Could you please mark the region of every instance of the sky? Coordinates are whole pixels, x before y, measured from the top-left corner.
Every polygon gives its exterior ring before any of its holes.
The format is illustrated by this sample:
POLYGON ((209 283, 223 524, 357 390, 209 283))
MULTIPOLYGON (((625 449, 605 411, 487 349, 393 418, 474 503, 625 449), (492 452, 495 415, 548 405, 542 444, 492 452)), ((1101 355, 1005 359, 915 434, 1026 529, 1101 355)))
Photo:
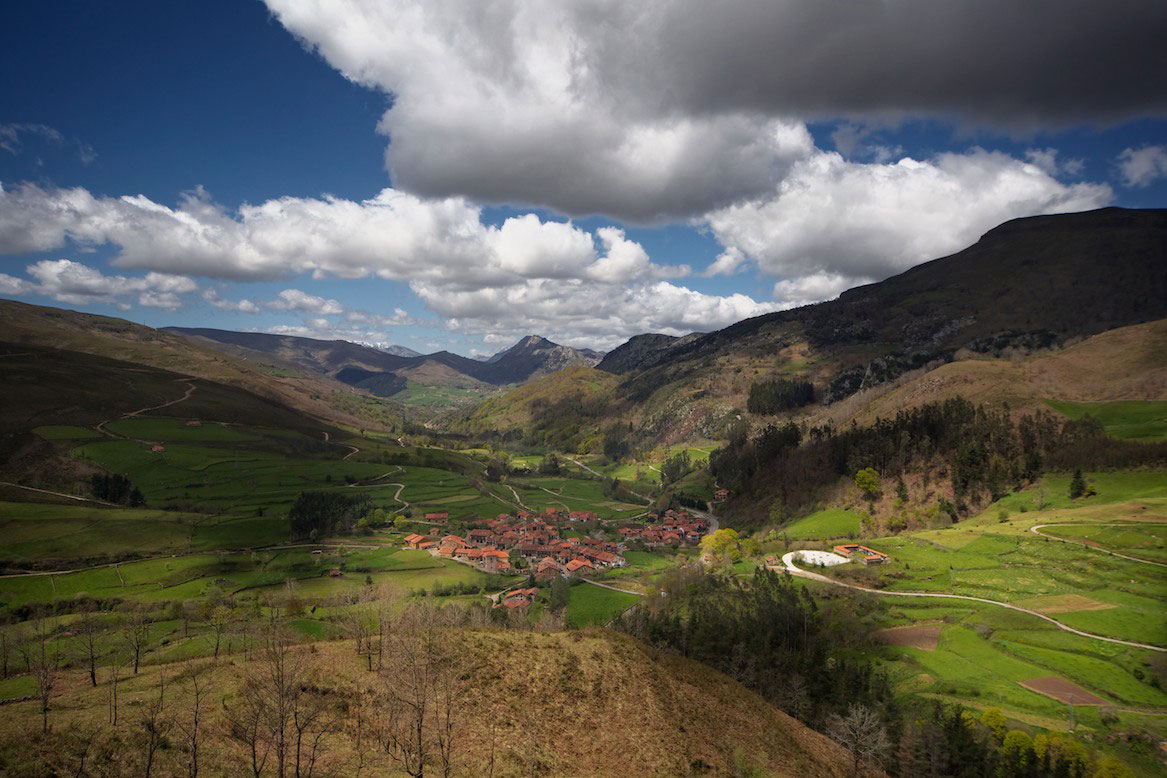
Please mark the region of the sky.
POLYGON ((0 12, 0 297, 118 316, 148 324, 265 331, 487 356, 532 333, 572 346, 609 350, 638 333, 710 331, 751 316, 815 302, 960 250, 1008 218, 1109 207, 1156 208, 1167 203, 1167 4, 1153 0, 761 0, 624 2, 619 0, 121 0, 116 3, 42 0, 0 8, 0 12))

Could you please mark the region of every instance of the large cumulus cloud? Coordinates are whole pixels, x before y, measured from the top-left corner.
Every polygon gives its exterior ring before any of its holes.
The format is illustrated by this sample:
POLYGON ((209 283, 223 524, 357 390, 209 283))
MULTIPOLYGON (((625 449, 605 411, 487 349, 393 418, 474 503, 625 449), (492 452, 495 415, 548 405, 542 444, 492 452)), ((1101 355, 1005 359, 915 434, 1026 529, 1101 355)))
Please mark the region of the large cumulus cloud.
POLYGON ((813 151, 803 120, 925 117, 1013 129, 1112 121, 1167 112, 1167 86, 1138 75, 1167 72, 1167 4, 1133 0, 1100 3, 1095 0, 884 0, 737 0, 725 3, 689 0, 631 3, 620 0, 424 0, 266 0, 278 20, 348 78, 393 96, 380 128, 390 138, 385 161, 397 187, 429 196, 465 195, 481 201, 534 204, 573 214, 597 212, 639 221, 692 216, 758 197, 813 151))

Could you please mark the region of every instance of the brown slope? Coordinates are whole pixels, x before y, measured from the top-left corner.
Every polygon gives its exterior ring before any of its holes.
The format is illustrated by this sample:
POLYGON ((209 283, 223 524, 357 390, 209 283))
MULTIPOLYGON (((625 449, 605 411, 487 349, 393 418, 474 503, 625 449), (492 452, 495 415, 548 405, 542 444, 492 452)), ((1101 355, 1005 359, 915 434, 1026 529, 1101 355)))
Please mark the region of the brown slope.
MULTIPOLYGON (((493 733, 495 777, 552 776, 642 778, 689 775, 721 778, 741 774, 733 769, 734 752, 775 778, 842 778, 849 775, 850 760, 839 746, 781 712, 728 677, 695 662, 660 653, 620 634, 596 631, 561 633, 470 631, 458 633, 473 668, 467 692, 459 700, 455 746, 460 775, 486 775, 493 733)), ((240 746, 227 739, 223 704, 237 705, 236 690, 245 676, 261 671, 261 665, 237 654, 220 660, 204 678, 210 687, 205 700, 201 766, 208 775, 243 775, 247 757, 240 746)), ((108 730, 108 692, 104 669, 98 674, 103 685, 93 690, 80 668, 61 673, 50 719, 54 732, 108 730)), ((315 686, 327 690, 341 712, 357 684, 377 690, 378 674, 368 672, 349 641, 316 643, 307 656, 321 673, 315 686)), ((0 756, 19 750, 22 761, 50 762, 56 757, 49 742, 38 741, 30 748, 15 747, 39 721, 37 702, 30 700, 5 706, 0 721, 0 756)), ((326 745, 321 773, 354 775, 356 751, 353 740, 354 720, 342 716, 326 745)), ((158 673, 149 669, 124 677, 118 689, 128 721, 138 702, 157 698, 158 673)), ((177 680, 180 666, 167 668, 167 710, 183 717, 190 711, 190 683, 177 680)), ((402 776, 366 731, 364 776, 402 776)), ((184 752, 176 747, 159 752, 159 774, 180 774, 184 752)))
POLYGON ((357 406, 351 401, 355 390, 327 377, 307 372, 297 375, 274 375, 258 363, 238 358, 180 336, 121 319, 0 299, 0 331, 6 341, 17 344, 25 343, 61 349, 144 365, 238 387, 268 400, 293 408, 329 423, 375 428, 382 426, 377 418, 344 409, 357 406))
POLYGON ((855 421, 866 425, 877 417, 890 418, 898 411, 960 395, 977 403, 1007 403, 1015 410, 1049 409, 1042 401, 1046 399, 1091 402, 1122 400, 1167 400, 1167 319, 1111 330, 1066 347, 1008 359, 974 358, 949 363, 927 371, 917 371, 889 384, 867 390, 826 408, 816 409, 811 418, 816 422, 831 420, 838 426, 855 421))

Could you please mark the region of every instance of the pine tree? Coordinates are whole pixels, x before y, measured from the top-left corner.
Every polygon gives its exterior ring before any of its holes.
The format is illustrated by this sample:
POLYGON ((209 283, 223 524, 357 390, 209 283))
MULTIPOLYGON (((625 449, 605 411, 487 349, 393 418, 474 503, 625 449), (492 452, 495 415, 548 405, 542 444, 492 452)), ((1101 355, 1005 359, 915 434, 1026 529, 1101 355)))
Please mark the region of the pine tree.
POLYGON ((1083 496, 1086 492, 1086 484, 1080 469, 1076 469, 1070 482, 1069 495, 1071 499, 1077 499, 1083 496))

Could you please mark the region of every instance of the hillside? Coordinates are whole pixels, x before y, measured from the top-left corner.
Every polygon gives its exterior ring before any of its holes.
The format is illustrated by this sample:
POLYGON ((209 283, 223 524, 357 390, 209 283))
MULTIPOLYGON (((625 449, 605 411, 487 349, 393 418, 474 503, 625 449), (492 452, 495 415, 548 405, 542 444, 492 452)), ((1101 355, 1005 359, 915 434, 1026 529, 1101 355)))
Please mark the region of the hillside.
POLYGON ((802 379, 814 384, 817 402, 829 404, 895 379, 906 372, 971 356, 1031 351, 1124 326, 1167 318, 1167 210, 1106 210, 1018 219, 996 227, 963 252, 922 264, 890 279, 844 292, 837 300, 753 318, 681 343, 656 336, 636 338, 611 352, 599 367, 621 375, 619 416, 636 418, 647 441, 677 441, 699 436, 723 436, 726 423, 744 411, 751 384, 760 379, 802 379))
POLYGON ((327 376, 296 369, 291 365, 273 360, 245 360, 171 333, 120 319, 0 299, 0 329, 4 340, 17 346, 34 345, 92 355, 196 377, 242 389, 250 393, 324 421, 347 426, 392 429, 400 423, 401 412, 398 406, 362 397, 346 385, 327 376))
MULTIPOLYGON (((455 760, 470 774, 486 775, 494 751, 493 775, 503 778, 533 775, 597 776, 736 775, 735 759, 775 776, 845 776, 851 761, 839 746, 801 725, 731 679, 703 665, 655 651, 631 639, 609 632, 557 633, 494 631, 460 631, 445 638, 457 640, 473 680, 456 704, 455 760)), ((135 708, 157 697, 158 672, 124 678, 119 693, 125 711, 117 728, 108 729, 108 681, 103 667, 99 688, 90 688, 81 668, 63 674, 57 694, 49 719, 57 736, 19 747, 26 722, 39 716, 35 700, 7 706, 0 720, 0 769, 8 775, 26 775, 28 763, 59 764, 62 770, 75 769, 70 734, 102 730, 102 737, 131 741, 139 735, 135 708)), ((357 762, 352 710, 357 688, 381 689, 380 675, 367 673, 349 641, 318 643, 307 653, 313 690, 347 721, 324 739, 319 769, 332 774, 354 774, 357 762)), ((242 678, 264 673, 264 664, 236 655, 215 665, 214 673, 205 674, 204 729, 200 767, 209 774, 243 774, 247 756, 241 745, 227 740, 222 702, 235 708, 242 678)), ((191 706, 190 683, 177 677, 183 666, 167 668, 166 710, 185 718, 191 706)), ((366 740, 363 776, 399 775, 381 748, 369 748, 366 740)), ((176 747, 159 751, 157 769, 164 774, 182 773, 183 750, 176 747)), ((371 704, 375 698, 366 700, 366 726, 374 726, 384 707, 371 704)), ((129 763, 138 757, 137 748, 122 747, 117 758, 129 763)), ((99 748, 91 757, 96 764, 102 758, 99 748)))
POLYGON ((490 398, 447 422, 447 427, 454 432, 514 439, 526 436, 571 450, 583 441, 582 436, 592 437, 599 425, 615 420, 608 413, 618 377, 591 367, 576 366, 567 368, 490 398))
POLYGON ((1167 400, 1167 320, 1110 330, 1061 349, 1008 358, 981 357, 950 362, 929 371, 916 371, 890 383, 861 392, 838 403, 818 409, 810 416, 812 423, 832 422, 839 426, 853 419, 864 425, 879 417, 888 418, 900 410, 961 395, 977 403, 1007 403, 1014 411, 1050 410, 1045 401, 1056 400, 1075 402, 1156 401, 1167 400))

